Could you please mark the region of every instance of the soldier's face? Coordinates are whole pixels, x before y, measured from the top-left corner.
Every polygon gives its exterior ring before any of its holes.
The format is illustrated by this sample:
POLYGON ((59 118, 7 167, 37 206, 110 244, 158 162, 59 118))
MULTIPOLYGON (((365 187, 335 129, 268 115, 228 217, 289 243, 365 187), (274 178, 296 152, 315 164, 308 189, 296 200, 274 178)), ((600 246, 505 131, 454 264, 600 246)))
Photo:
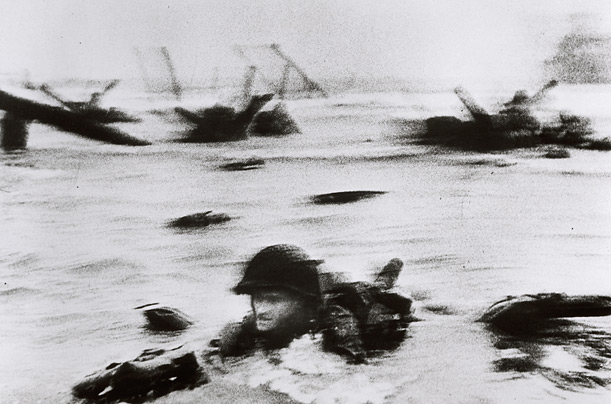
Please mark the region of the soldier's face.
POLYGON ((268 332, 286 328, 298 318, 302 317, 303 305, 303 301, 299 296, 287 291, 281 290, 261 290, 253 293, 251 297, 251 303, 255 318, 257 330, 261 332, 268 332))

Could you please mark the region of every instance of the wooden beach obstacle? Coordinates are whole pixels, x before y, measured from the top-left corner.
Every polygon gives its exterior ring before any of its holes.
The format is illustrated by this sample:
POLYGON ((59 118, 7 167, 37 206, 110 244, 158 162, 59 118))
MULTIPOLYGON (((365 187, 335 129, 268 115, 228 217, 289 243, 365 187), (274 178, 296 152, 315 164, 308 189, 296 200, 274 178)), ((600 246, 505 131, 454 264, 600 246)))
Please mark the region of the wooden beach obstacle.
POLYGON ((455 88, 454 92, 473 118, 467 121, 451 116, 436 116, 426 119, 423 125, 414 125, 417 143, 425 145, 437 145, 466 150, 472 150, 485 152, 497 150, 506 150, 547 145, 557 145, 582 149, 603 150, 611 150, 610 138, 598 139, 592 136, 594 134, 590 120, 584 117, 561 112, 555 122, 541 123, 530 111, 530 107, 541 101, 550 90, 558 85, 557 81, 553 80, 544 85, 537 93, 529 97, 524 90, 517 91, 512 100, 504 104, 505 108, 493 114, 489 113, 477 103, 473 97, 462 87, 455 88))
POLYGON ((49 85, 45 84, 41 85, 38 89, 46 95, 59 103, 69 110, 80 114, 84 117, 103 124, 114 123, 125 123, 140 122, 142 119, 130 115, 123 111, 114 107, 106 108, 100 106, 101 99, 104 95, 118 84, 120 80, 113 80, 108 84, 101 91, 92 93, 88 101, 68 101, 61 97, 52 90, 49 85))
POLYGON ((273 44, 249 46, 235 45, 234 49, 238 56, 244 60, 251 66, 255 67, 256 71, 266 84, 282 99, 286 96, 289 76, 290 72, 295 72, 301 79, 302 85, 299 91, 311 94, 317 94, 325 98, 328 97, 327 91, 318 83, 310 78, 306 73, 295 61, 282 51, 279 44, 273 43, 273 44), (283 66, 282 76, 279 80, 275 80, 269 77, 258 64, 253 62, 253 58, 248 55, 252 51, 262 51, 270 54, 282 62, 283 66))
POLYGON ((317 96, 327 98, 328 94, 320 84, 311 79, 297 63, 280 49, 280 44, 271 44, 267 45, 247 46, 236 45, 235 50, 239 57, 246 61, 249 65, 245 80, 244 91, 245 100, 249 98, 253 85, 255 75, 262 80, 266 87, 273 91, 279 101, 272 109, 260 111, 254 118, 250 129, 252 134, 256 136, 278 136, 301 133, 299 126, 289 112, 284 101, 289 94, 298 98, 317 96), (282 67, 281 77, 272 77, 268 71, 249 54, 254 52, 264 54, 278 62, 282 67), (301 85, 292 90, 288 89, 291 74, 296 74, 301 85))
POLYGON ((0 90, 0 109, 5 111, 1 124, 2 136, 1 147, 6 150, 24 149, 27 147, 28 127, 29 123, 33 121, 52 126, 58 129, 90 139, 118 145, 138 146, 151 145, 147 141, 131 136, 114 127, 107 126, 95 120, 90 119, 76 112, 62 108, 41 103, 13 95, 4 91, 0 90))
POLYGON ((230 107, 226 106, 218 105, 195 112, 179 107, 174 110, 194 127, 179 141, 187 143, 205 143, 231 141, 243 140, 248 137, 247 130, 257 112, 272 99, 273 94, 252 95, 249 103, 244 109, 237 111, 230 107))
MULTIPOLYGON (((281 100, 270 110, 261 110, 254 116, 250 125, 250 134, 257 136, 271 136, 286 135, 301 132, 296 122, 289 113, 283 101, 285 92, 286 83, 288 79, 288 64, 285 68, 285 74, 280 89, 276 89, 276 96, 281 100)), ((245 76, 242 95, 243 103, 247 104, 251 98, 253 86, 258 69, 255 65, 250 65, 245 76)))

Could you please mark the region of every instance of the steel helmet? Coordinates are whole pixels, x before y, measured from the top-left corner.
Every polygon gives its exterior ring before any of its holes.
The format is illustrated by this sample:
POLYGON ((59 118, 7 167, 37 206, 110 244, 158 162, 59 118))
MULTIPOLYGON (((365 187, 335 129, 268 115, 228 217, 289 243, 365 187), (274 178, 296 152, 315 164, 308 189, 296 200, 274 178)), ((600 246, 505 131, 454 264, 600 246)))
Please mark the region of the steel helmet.
POLYGON ((311 297, 320 298, 320 289, 317 266, 323 261, 311 259, 305 251, 296 245, 280 244, 267 247, 256 254, 247 265, 242 279, 233 290, 236 294, 251 294, 255 289, 275 287, 286 289, 311 297))

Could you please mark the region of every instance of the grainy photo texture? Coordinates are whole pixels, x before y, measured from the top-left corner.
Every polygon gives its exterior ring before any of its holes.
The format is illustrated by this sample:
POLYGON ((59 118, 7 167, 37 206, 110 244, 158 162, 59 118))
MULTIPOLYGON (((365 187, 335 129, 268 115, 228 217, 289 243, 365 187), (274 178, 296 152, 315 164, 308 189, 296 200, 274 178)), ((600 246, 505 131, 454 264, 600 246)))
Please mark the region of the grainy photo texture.
POLYGON ((611 3, 607 0, 438 0, 285 0, 185 0, 133 1, 22 0, 2 3, 0 14, 0 402, 11 404, 227 403, 354 404, 444 403, 453 404, 568 403, 609 404, 611 395, 611 3))

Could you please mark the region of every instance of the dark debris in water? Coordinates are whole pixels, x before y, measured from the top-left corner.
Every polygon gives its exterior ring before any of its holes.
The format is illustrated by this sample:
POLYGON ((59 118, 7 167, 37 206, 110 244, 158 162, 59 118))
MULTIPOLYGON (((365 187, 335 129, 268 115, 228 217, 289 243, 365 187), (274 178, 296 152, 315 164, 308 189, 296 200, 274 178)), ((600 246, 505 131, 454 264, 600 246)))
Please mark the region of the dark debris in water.
POLYGON ((494 370, 500 372, 536 373, 541 374, 560 389, 572 391, 585 388, 608 387, 611 383, 611 379, 600 374, 608 375, 611 370, 611 333, 589 327, 569 320, 550 320, 541 323, 539 327, 527 335, 513 336, 496 332, 493 337, 497 338, 493 345, 498 351, 516 350, 518 354, 498 359, 493 362, 494 370), (575 358, 582 366, 578 369, 563 369, 550 366, 546 361, 549 355, 549 351, 552 347, 559 348, 569 355, 575 358))
POLYGON ((521 356, 506 358, 502 358, 495 361, 494 362, 495 371, 500 372, 506 372, 510 371, 521 372, 532 372, 538 370, 540 367, 535 360, 531 357, 526 355, 527 356, 521 356))
POLYGON ((572 372, 564 372, 548 368, 544 368, 541 372, 544 376, 558 387, 565 390, 574 391, 580 388, 589 388, 604 387, 608 386, 611 382, 610 378, 602 378, 587 372, 574 371, 572 372))
POLYGON ((545 158, 552 159, 557 159, 570 158, 571 154, 570 153, 567 149, 563 148, 550 148, 544 155, 545 158))
POLYGON ((591 295, 570 296, 558 293, 545 293, 533 295, 511 296, 492 305, 479 320, 487 324, 493 340, 493 346, 501 352, 508 354, 493 362, 494 369, 499 372, 540 373, 559 388, 567 390, 611 385, 611 379, 602 376, 611 372, 611 332, 574 321, 570 317, 604 316, 611 314, 611 298, 607 296, 591 295), (553 352, 558 352, 559 348, 564 356, 573 357, 571 369, 559 368, 564 365, 549 359, 553 352))
POLYGON ((316 204, 340 204, 353 202, 368 198, 370 198, 387 193, 383 191, 345 191, 343 192, 339 192, 323 194, 316 195, 312 197, 312 202, 316 204))
POLYGON ((207 211, 202 213, 198 213, 181 217, 177 219, 173 220, 169 223, 169 227, 178 228, 199 228, 208 226, 214 224, 222 223, 231 220, 231 217, 223 213, 213 214, 212 211, 207 211))
POLYGON ((475 166, 483 166, 504 167, 508 167, 513 166, 518 164, 514 162, 509 162, 503 159, 479 159, 477 160, 470 160, 465 163, 466 165, 475 166))
POLYGON ((194 323, 182 312, 176 309, 168 307, 155 307, 153 308, 146 308, 143 313, 147 320, 147 328, 153 331, 182 331, 194 323))
POLYGON ((431 304, 428 305, 426 305, 422 308, 430 312, 441 315, 452 315, 456 314, 455 310, 448 306, 449 305, 445 305, 437 304, 439 305, 431 304))
POLYGON ((209 383, 209 377, 200 366, 194 352, 186 352, 179 348, 172 350, 151 349, 145 351, 135 359, 121 363, 112 363, 103 370, 89 376, 73 387, 72 392, 75 397, 83 400, 87 403, 105 404, 125 402, 130 403, 141 403, 167 394, 177 390, 191 389, 209 383))
POLYGON ((227 171, 242 171, 249 170, 258 169, 263 167, 265 163, 263 159, 253 158, 229 163, 220 166, 221 169, 227 171))
POLYGON ((491 305, 481 317, 479 321, 486 323, 510 335, 535 335, 550 328, 550 325, 559 324, 557 319, 576 317, 586 317, 611 315, 611 297, 602 295, 579 295, 571 296, 561 293, 541 293, 537 294, 527 294, 519 296, 510 296, 491 305), (555 323, 549 320, 557 320, 555 323))
POLYGON ((555 145, 580 149, 607 151, 611 149, 611 140, 607 138, 601 139, 594 137, 594 132, 588 118, 571 114, 561 113, 556 121, 548 124, 542 124, 532 117, 510 116, 499 114, 492 115, 478 114, 472 121, 464 121, 452 116, 436 116, 425 120, 422 126, 407 131, 413 141, 417 144, 432 146, 440 146, 455 149, 484 152, 525 148, 530 148, 545 145, 555 145))

